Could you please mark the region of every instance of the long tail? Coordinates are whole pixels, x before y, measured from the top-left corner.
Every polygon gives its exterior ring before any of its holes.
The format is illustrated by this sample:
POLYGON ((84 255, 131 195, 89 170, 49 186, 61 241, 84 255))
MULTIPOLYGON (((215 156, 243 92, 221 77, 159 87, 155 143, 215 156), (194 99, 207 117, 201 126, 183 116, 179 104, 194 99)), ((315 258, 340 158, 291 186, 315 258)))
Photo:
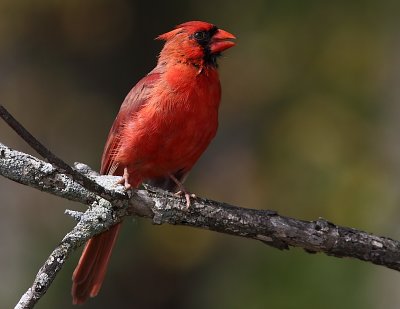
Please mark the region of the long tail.
POLYGON ((78 264, 73 274, 73 283, 72 290, 73 304, 82 304, 90 297, 95 297, 98 293, 102 285, 113 248, 121 226, 121 223, 115 225, 109 230, 92 238, 87 242, 78 264))

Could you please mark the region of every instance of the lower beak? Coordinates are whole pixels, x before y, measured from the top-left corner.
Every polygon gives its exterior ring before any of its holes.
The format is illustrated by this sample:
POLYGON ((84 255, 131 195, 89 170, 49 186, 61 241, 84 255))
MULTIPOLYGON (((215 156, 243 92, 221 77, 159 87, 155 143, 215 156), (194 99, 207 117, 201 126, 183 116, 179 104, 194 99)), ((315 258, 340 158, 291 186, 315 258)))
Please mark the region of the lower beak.
POLYGON ((212 40, 210 45, 211 53, 215 54, 223 51, 235 45, 236 44, 230 40, 236 39, 236 37, 232 34, 224 30, 220 29, 218 29, 216 33, 212 36, 212 40))

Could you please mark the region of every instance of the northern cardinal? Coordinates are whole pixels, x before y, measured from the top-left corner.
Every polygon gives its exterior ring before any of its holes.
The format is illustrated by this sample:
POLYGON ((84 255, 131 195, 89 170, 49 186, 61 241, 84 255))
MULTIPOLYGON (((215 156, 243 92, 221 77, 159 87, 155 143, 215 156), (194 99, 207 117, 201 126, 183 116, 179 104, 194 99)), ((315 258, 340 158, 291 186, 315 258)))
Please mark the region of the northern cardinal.
MULTIPOLYGON (((109 133, 102 158, 100 174, 118 175, 123 176, 122 181, 126 189, 136 188, 143 182, 148 182, 168 190, 179 190, 185 194, 188 207, 191 199, 182 184, 186 176, 216 134, 218 123, 218 111, 221 94, 221 89, 217 67, 217 59, 221 52, 235 45, 232 41, 235 36, 209 23, 198 21, 191 21, 179 25, 173 30, 157 37, 166 42, 159 56, 157 66, 134 86, 125 99, 109 133)), ((104 279, 109 261, 121 224, 117 224, 105 232, 90 239, 87 243, 73 275, 72 295, 74 304, 80 304, 97 295, 104 279)))

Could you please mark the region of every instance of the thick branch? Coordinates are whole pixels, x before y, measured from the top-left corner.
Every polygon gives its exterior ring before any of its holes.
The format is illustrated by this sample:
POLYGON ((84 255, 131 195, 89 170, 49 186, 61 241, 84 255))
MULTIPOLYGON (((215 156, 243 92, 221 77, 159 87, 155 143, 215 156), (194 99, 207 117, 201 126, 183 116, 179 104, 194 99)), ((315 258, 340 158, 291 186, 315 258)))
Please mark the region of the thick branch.
MULTIPOLYGON (((130 200, 115 198, 110 202, 90 192, 49 164, 29 155, 10 149, 0 143, 0 174, 14 181, 37 188, 52 194, 93 206, 84 214, 73 213, 73 217, 80 219, 79 223, 64 239, 52 254, 39 272, 33 285, 23 297, 16 308, 32 308, 38 299, 44 294, 69 254, 94 235, 104 231, 127 216, 133 215, 150 218, 156 224, 168 223, 202 228, 243 237, 251 238, 280 249, 286 249, 290 246, 303 248, 308 252, 323 252, 331 256, 356 258, 400 271, 400 242, 388 238, 376 236, 355 229, 338 226, 323 219, 307 221, 281 216, 274 211, 247 209, 209 200, 197 198, 187 211, 185 201, 166 191, 148 187, 144 190, 133 190, 130 200)), ((119 177, 109 176, 99 176, 84 165, 78 164, 76 168, 107 190, 122 193, 124 188, 114 185, 119 177)))

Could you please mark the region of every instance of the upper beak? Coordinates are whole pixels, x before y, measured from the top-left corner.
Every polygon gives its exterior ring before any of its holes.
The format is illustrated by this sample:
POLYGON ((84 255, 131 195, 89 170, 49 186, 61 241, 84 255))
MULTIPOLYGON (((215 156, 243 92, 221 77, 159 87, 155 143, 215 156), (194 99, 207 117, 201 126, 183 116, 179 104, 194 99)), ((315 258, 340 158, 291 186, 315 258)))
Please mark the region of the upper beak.
POLYGON ((232 34, 224 30, 220 29, 218 29, 216 33, 212 36, 212 40, 210 45, 211 53, 219 53, 235 45, 236 44, 230 40, 236 39, 236 37, 232 34))

